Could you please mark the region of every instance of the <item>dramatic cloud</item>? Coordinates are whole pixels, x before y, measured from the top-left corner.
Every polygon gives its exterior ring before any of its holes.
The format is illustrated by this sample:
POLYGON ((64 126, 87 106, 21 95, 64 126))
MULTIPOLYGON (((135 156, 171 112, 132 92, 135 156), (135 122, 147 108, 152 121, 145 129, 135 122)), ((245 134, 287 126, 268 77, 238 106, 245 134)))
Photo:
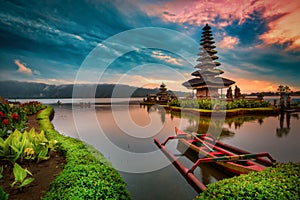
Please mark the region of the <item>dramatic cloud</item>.
MULTIPOLYGON (((176 90, 185 90, 180 83, 192 78, 191 73, 195 70, 193 66, 197 63, 199 43, 203 26, 207 23, 211 25, 217 48, 220 66, 226 72, 221 76, 235 80, 243 92, 258 90, 276 90, 277 84, 284 84, 299 90, 300 86, 299 78, 300 48, 300 1, 292 0, 281 1, 271 0, 217 0, 139 1, 135 0, 121 1, 75 1, 70 4, 64 4, 57 0, 37 2, 33 0, 24 3, 9 1, 0 1, 0 76, 0 80, 14 80, 46 82, 55 84, 64 83, 71 83, 76 79, 76 75, 84 60, 95 47, 113 36, 138 28, 159 27, 168 30, 178 31, 184 35, 179 37, 166 31, 159 30, 149 39, 150 32, 134 36, 130 36, 134 44, 130 44, 127 38, 115 41, 107 49, 108 54, 117 58, 109 66, 105 75, 101 79, 101 83, 115 83, 119 81, 120 75, 127 74, 124 84, 154 87, 162 82, 166 83, 168 88, 176 90), (169 48, 152 48, 148 49, 143 45, 139 46, 140 42, 146 43, 150 46, 164 46, 169 48), (130 51, 123 55, 119 53, 127 50, 130 51), (196 44, 191 46, 191 40, 196 44)), ((86 72, 86 77, 78 82, 88 83, 99 78, 95 72, 105 67, 104 63, 111 58, 103 55, 95 55, 95 66, 86 72)))
POLYGON ((273 2, 267 1, 267 10, 264 16, 266 19, 270 19, 275 18, 274 20, 270 20, 268 24, 269 31, 268 31, 259 37, 267 44, 283 44, 281 45, 287 44, 287 50, 300 49, 300 20, 299 22, 300 16, 300 1, 279 1, 273 2), (275 17, 280 16, 282 17, 275 17))
POLYGON ((158 4, 144 5, 144 10, 150 15, 158 15, 165 21, 180 24, 184 26, 187 24, 198 26, 202 26, 207 23, 211 25, 220 28, 230 26, 237 22, 240 26, 248 20, 252 20, 256 13, 261 13, 262 17, 261 21, 266 21, 266 25, 269 30, 261 35, 260 38, 267 44, 286 44, 288 50, 296 48, 300 48, 300 33, 299 29, 300 25, 300 2, 292 0, 282 1, 268 0, 270 1, 244 0, 233 0, 229 1, 221 0, 195 1, 188 1, 181 0, 177 1, 170 1, 158 4))
POLYGON ((225 36, 222 41, 218 43, 218 46, 219 48, 230 49, 234 48, 239 42, 239 39, 235 37, 229 36, 225 36))
POLYGON ((223 20, 217 25, 224 26, 231 24, 236 20, 238 20, 240 25, 242 23, 247 19, 251 17, 250 16, 257 7, 262 6, 263 1, 236 0, 232 0, 229 2, 220 0, 212 1, 214 0, 202 1, 187 1, 181 0, 177 1, 171 1, 163 3, 164 4, 147 5, 145 10, 148 14, 153 15, 159 15, 166 21, 182 24, 187 23, 193 25, 202 26, 207 23, 214 25, 216 17, 223 20))
POLYGON ((14 62, 18 67, 18 72, 19 72, 26 75, 32 75, 32 70, 29 68, 25 66, 26 65, 22 63, 18 60, 14 60, 16 61, 14 62))

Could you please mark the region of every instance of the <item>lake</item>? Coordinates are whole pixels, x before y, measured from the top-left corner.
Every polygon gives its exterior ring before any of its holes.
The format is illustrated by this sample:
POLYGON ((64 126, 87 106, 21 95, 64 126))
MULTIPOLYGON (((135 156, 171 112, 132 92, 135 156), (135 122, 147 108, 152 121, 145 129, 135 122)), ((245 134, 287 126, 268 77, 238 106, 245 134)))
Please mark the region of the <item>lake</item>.
MULTIPOLYGON (((153 142, 154 137, 163 142, 167 137, 175 135, 174 128, 178 127, 185 131, 202 133, 208 131, 219 137, 221 141, 231 144, 254 153, 263 152, 269 152, 278 162, 300 161, 300 157, 298 153, 300 148, 298 144, 300 137, 300 113, 289 113, 277 116, 243 116, 224 119, 216 117, 212 118, 196 116, 189 114, 169 112, 157 105, 152 106, 128 105, 119 101, 112 105, 105 104, 104 99, 99 105, 77 104, 73 106, 69 104, 63 105, 54 105, 55 113, 53 124, 58 131, 65 135, 78 138, 91 144, 103 154, 121 174, 133 199, 193 199, 197 194, 194 190, 153 142)), ((208 165, 201 165, 194 173, 205 185, 227 177, 228 175, 208 165)), ((180 161, 188 167, 192 166, 192 162, 177 149, 177 141, 173 140, 167 144, 167 148, 177 156, 180 161)))

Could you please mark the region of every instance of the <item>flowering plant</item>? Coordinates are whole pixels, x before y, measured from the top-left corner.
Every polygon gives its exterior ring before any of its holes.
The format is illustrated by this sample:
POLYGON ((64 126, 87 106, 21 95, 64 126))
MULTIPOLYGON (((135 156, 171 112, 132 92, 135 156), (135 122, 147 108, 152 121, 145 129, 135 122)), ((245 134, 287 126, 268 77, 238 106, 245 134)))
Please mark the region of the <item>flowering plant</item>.
POLYGON ((18 130, 23 131, 27 128, 26 126, 27 118, 28 118, 26 113, 22 108, 18 106, 14 106, 13 104, 0 104, 0 137, 2 137, 4 139, 10 135, 13 131, 17 129, 18 130))
POLYGON ((12 120, 18 120, 19 115, 17 113, 13 113, 11 116, 12 120))
POLYGON ((5 125, 9 125, 9 120, 8 119, 4 119, 3 122, 5 125))
POLYGON ((0 118, 4 118, 4 114, 1 110, 0 113, 0 118))

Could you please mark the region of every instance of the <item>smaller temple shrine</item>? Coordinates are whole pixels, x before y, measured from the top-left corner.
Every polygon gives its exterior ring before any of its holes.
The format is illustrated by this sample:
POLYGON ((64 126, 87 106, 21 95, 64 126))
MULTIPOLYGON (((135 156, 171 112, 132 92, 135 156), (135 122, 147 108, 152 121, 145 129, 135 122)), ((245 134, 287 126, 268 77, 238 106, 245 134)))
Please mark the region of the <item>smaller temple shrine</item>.
POLYGON ((198 69, 190 75, 197 77, 184 82, 182 85, 190 89, 196 90, 196 98, 219 98, 220 94, 219 93, 219 89, 221 92, 223 88, 227 88, 231 85, 235 83, 234 81, 218 76, 224 73, 224 71, 217 68, 222 63, 215 61, 218 59, 217 52, 215 49, 214 41, 210 26, 208 24, 202 29, 203 30, 200 42, 200 46, 199 58, 196 60, 200 62, 194 67, 198 69))
POLYGON ((148 94, 146 98, 145 97, 143 103, 146 104, 166 104, 170 101, 176 98, 176 96, 171 94, 171 93, 167 91, 166 85, 163 83, 160 85, 159 92, 155 94, 148 94))
POLYGON ((167 90, 166 86, 163 82, 160 86, 159 90, 161 91, 156 94, 158 102, 159 101, 167 101, 169 100, 169 96, 170 96, 167 91, 167 90))

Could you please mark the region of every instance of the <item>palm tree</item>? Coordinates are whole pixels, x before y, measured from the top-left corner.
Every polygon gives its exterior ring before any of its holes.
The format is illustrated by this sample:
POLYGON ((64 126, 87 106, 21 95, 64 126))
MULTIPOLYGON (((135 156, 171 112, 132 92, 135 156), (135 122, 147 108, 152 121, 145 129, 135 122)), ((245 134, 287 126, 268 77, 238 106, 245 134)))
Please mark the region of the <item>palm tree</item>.
POLYGON ((284 100, 286 97, 286 104, 289 109, 290 107, 290 102, 291 100, 290 95, 291 91, 290 87, 286 85, 287 86, 279 85, 277 90, 280 94, 280 104, 282 109, 284 109, 285 105, 284 104, 284 100))
POLYGON ((291 91, 290 87, 286 85, 287 86, 279 85, 277 91, 281 94, 279 95, 285 94, 289 94, 291 91))
POLYGON ((290 87, 288 86, 286 86, 284 87, 285 93, 289 94, 291 91, 290 87))
POLYGON ((277 90, 280 94, 280 95, 285 91, 285 87, 283 85, 279 85, 277 90))

